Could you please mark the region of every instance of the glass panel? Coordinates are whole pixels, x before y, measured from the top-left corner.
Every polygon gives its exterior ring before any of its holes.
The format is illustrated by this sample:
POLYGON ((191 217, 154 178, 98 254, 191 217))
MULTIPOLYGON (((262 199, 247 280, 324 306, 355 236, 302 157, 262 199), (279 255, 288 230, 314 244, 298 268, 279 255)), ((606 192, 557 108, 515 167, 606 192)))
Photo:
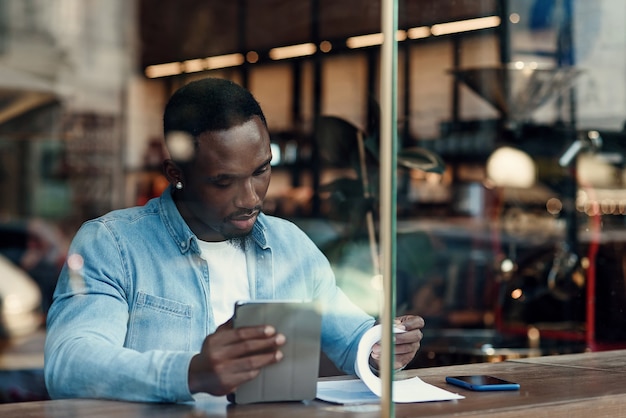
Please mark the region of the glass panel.
MULTIPOLYGON (((86 2, 79 0, 0 0, 0 204, 0 260, 26 273, 30 319, 9 321, 2 331, 9 336, 41 335, 57 278, 68 255, 68 245, 84 222, 113 210, 145 204, 169 186, 161 166, 165 156, 162 112, 171 94, 187 83, 208 77, 227 78, 249 89, 261 104, 268 122, 273 157, 272 178, 263 206, 264 213, 290 220, 306 233, 330 263, 337 284, 355 305, 378 320, 383 307, 380 268, 381 233, 391 232, 395 248, 395 314, 418 315, 426 320, 425 338, 409 369, 626 346, 623 232, 626 213, 624 146, 626 106, 624 8, 621 0, 588 1, 582 0, 398 0, 397 96, 392 124, 398 140, 391 231, 381 229, 381 163, 380 124, 387 109, 381 96, 382 69, 382 0, 268 0, 213 2, 199 0, 86 2)), ((338 367, 322 355, 320 375, 339 374, 338 367)))

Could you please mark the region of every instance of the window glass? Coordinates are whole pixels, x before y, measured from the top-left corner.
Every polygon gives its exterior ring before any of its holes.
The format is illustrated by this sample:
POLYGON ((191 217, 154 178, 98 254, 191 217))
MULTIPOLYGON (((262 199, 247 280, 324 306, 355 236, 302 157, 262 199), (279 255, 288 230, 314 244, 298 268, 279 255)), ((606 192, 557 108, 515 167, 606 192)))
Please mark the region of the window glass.
MULTIPOLYGON (((396 202, 396 312, 424 316, 428 331, 412 367, 501 360, 513 355, 559 354, 626 344, 624 268, 626 101, 625 9, 621 0, 479 0, 398 0, 397 124, 398 156, 396 202)), ((83 222, 116 209, 139 205, 159 196, 168 185, 162 173, 163 148, 162 113, 170 94, 188 82, 206 77, 228 78, 250 89, 265 110, 275 157, 264 212, 290 220, 303 229, 330 261, 339 286, 360 307, 374 316, 381 314, 380 285, 374 272, 380 243, 380 162, 380 81, 381 4, 380 0, 128 1, 87 2, 79 0, 0 0, 0 255, 27 274, 39 288, 38 310, 45 315, 71 240, 83 222)))

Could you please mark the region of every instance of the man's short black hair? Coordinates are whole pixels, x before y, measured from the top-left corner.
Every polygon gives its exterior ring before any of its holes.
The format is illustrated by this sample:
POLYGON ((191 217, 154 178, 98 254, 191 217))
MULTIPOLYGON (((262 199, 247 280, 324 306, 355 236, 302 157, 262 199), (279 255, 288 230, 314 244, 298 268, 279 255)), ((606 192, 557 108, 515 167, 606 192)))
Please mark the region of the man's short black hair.
POLYGON ((246 122, 255 116, 259 117, 266 127, 267 122, 259 104, 249 91, 237 84, 229 80, 217 78, 206 78, 197 81, 191 82, 179 89, 172 95, 165 108, 164 117, 164 133, 166 137, 170 133, 175 131, 188 133, 195 138, 206 131, 215 131, 228 129, 246 122))

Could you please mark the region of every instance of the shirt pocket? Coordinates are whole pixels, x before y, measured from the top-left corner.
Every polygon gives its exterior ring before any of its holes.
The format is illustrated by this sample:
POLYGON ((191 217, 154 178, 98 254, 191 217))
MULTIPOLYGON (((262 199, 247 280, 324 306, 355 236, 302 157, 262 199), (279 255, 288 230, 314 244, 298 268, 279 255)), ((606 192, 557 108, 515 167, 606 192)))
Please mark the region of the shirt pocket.
POLYGON ((150 350, 175 350, 190 351, 192 317, 191 316, 191 306, 177 301, 153 295, 140 291, 137 296, 136 301, 130 313, 127 341, 127 347, 143 352, 150 350))

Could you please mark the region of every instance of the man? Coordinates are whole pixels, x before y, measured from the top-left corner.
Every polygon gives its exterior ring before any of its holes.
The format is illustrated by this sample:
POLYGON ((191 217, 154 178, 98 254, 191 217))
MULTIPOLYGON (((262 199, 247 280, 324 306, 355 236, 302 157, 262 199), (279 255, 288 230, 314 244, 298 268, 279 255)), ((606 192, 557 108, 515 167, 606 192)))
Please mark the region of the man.
MULTIPOLYGON (((145 206, 115 211, 82 225, 72 243, 66 265, 61 274, 49 314, 45 354, 45 379, 51 397, 93 397, 144 401, 177 402, 193 400, 193 393, 226 395, 257 375, 262 368, 281 360, 285 338, 270 326, 233 329, 231 319, 235 301, 245 299, 312 299, 322 304, 322 349, 338 367, 352 374, 359 340, 375 321, 352 304, 337 287, 328 261, 301 229, 284 220, 264 215, 260 210, 270 181, 271 165, 270 139, 263 111, 249 92, 233 83, 222 79, 205 79, 188 84, 173 95, 164 112, 164 132, 171 159, 164 162, 164 172, 171 185, 160 197, 150 200, 145 206)), ((403 367, 413 358, 420 344, 423 320, 417 316, 398 318, 408 332, 396 336, 397 367, 403 367)), ((375 345, 371 360, 376 364, 380 349, 375 345)))

